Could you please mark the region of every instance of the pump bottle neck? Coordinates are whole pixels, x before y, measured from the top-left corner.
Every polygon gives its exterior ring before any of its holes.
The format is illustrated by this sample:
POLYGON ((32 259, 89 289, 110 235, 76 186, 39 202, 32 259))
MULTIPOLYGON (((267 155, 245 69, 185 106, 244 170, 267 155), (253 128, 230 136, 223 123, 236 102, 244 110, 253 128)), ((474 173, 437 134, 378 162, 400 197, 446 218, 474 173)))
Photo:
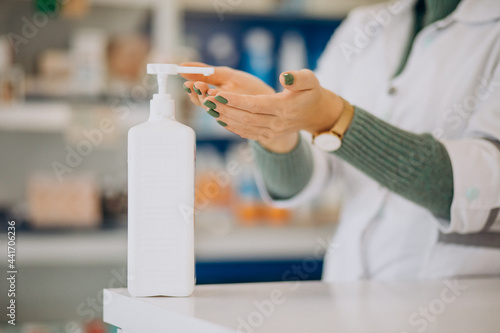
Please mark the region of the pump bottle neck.
POLYGON ((149 121, 166 120, 175 120, 175 102, 171 98, 171 94, 154 94, 150 102, 150 110, 149 121))

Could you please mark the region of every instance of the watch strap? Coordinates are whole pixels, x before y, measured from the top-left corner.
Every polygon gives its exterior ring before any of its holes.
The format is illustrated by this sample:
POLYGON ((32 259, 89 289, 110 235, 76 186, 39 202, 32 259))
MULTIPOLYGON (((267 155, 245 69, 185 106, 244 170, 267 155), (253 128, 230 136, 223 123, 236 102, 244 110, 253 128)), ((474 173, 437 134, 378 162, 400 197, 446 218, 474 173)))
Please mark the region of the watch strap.
POLYGON ((330 131, 331 133, 336 135, 337 136, 341 139, 344 137, 345 133, 349 127, 351 123, 354 116, 354 107, 348 102, 345 99, 341 98, 343 102, 344 105, 341 114, 338 119, 333 126, 330 131))
POLYGON ((321 134, 325 134, 325 133, 334 135, 341 139, 343 139, 344 136, 351 123, 354 116, 354 108, 351 104, 341 97, 343 104, 343 108, 339 117, 331 129, 313 134, 313 142, 316 137, 321 134))

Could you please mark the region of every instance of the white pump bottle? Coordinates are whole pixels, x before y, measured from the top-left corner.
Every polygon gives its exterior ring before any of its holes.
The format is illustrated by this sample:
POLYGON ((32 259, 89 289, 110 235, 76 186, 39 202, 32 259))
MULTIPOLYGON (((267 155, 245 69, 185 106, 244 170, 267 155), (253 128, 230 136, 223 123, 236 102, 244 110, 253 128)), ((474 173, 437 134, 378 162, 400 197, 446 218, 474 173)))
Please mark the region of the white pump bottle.
POLYGON ((194 261, 194 176, 195 151, 195 133, 191 128, 175 121, 175 102, 167 92, 167 76, 182 73, 196 73, 208 76, 214 73, 214 69, 207 67, 183 67, 171 64, 147 64, 147 74, 157 74, 159 91, 150 102, 150 115, 148 121, 130 129, 128 136, 128 291, 133 296, 189 296, 193 291, 195 282, 194 261))

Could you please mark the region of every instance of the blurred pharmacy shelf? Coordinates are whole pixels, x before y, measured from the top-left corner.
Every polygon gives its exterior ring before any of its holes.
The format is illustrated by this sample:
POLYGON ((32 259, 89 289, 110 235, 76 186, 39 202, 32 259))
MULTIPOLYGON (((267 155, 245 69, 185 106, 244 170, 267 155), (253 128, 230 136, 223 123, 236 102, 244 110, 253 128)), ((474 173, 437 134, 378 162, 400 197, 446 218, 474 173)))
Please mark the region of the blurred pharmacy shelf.
POLYGON ((343 17, 352 9, 358 6, 367 5, 383 2, 385 0, 359 0, 341 1, 319 0, 286 1, 268 0, 239 1, 229 0, 208 1, 202 0, 147 0, 138 2, 133 0, 90 0, 94 5, 116 6, 143 7, 160 8, 164 6, 172 10, 187 11, 200 11, 224 14, 246 14, 267 15, 282 12, 286 12, 295 11, 302 16, 315 17, 343 17))
POLYGON ((264 0, 242 1, 228 1, 224 0, 218 1, 188 0, 179 1, 180 9, 192 11, 200 11, 216 13, 221 17, 222 22, 224 15, 231 14, 273 15, 277 13, 290 14, 295 14, 302 17, 315 18, 323 18, 344 17, 352 9, 358 6, 367 5, 383 2, 385 0, 360 0, 340 1, 322 0, 282 1, 264 0))
MULTIPOLYGON (((333 224, 328 226, 306 227, 293 226, 281 227, 244 227, 235 228, 225 233, 196 232, 195 237, 196 241, 195 246, 196 258, 200 261, 276 260, 282 260, 311 257, 322 258, 326 250, 326 245, 334 230, 333 224)), ((126 261, 127 238, 126 229, 112 230, 48 233, 23 232, 17 234, 18 263, 27 266, 124 265, 126 261)))
MULTIPOLYGON (((79 111, 80 103, 62 102, 51 101, 45 102, 30 102, 32 101, 0 106, 0 131, 12 132, 45 133, 55 133, 67 131, 75 117, 79 111)), ((113 118, 120 127, 126 129, 146 120, 149 111, 148 106, 145 104, 136 106, 133 112, 128 112, 125 117, 115 117, 113 118)), ((98 103, 89 103, 85 104, 87 107, 85 111, 89 114, 99 111, 99 107, 111 109, 108 104, 102 102, 98 103)))
POLYGON ((67 128, 71 120, 71 109, 69 105, 64 103, 18 103, 8 106, 2 105, 0 113, 0 129, 10 131, 46 132, 58 132, 67 128))

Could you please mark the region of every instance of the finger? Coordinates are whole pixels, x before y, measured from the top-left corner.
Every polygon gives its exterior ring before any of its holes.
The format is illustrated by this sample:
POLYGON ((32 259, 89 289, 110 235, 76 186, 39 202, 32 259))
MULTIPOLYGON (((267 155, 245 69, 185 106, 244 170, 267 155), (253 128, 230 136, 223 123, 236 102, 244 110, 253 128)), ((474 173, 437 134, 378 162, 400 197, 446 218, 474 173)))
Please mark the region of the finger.
MULTIPOLYGON (((276 113, 276 110, 279 106, 278 94, 274 95, 248 95, 233 93, 225 91, 216 91, 212 89, 208 90, 210 96, 204 101, 204 104, 207 100, 218 106, 225 105, 233 107, 238 109, 245 110, 252 113, 256 113, 272 115, 276 113)), ((211 107, 209 102, 207 106, 211 107)))
POLYGON ((216 105, 215 107, 209 103, 205 103, 204 105, 207 109, 210 115, 219 120, 225 122, 230 119, 238 122, 248 127, 269 127, 270 125, 275 123, 275 116, 271 115, 263 114, 259 114, 253 113, 222 104, 216 105))
POLYGON ((308 69, 303 69, 298 71, 291 71, 285 72, 281 74, 279 79, 282 86, 286 89, 292 91, 298 91, 309 90, 315 88, 320 85, 314 73, 308 69))
POLYGON ((213 88, 209 88, 207 91, 207 96, 216 96, 220 91, 219 89, 213 88))
POLYGON ((207 92, 209 88, 208 84, 204 83, 205 82, 195 81, 193 85, 193 91, 194 93, 198 98, 200 102, 200 104, 203 103, 204 99, 207 97, 206 92, 207 92))
POLYGON ((227 129, 236 134, 248 139, 257 140, 264 143, 269 142, 275 137, 282 134, 283 130, 280 126, 275 126, 278 120, 279 124, 280 119, 272 115, 256 114, 226 106, 221 106, 218 110, 210 109, 206 112, 220 122, 226 125, 227 129))
POLYGON ((194 91, 193 84, 195 83, 192 81, 185 81, 183 85, 184 90, 188 95, 192 103, 198 106, 200 106, 202 105, 200 99, 199 99, 197 94, 194 91))
POLYGON ((242 138, 247 139, 254 140, 252 135, 249 133, 247 133, 237 128, 231 127, 229 127, 226 123, 224 128, 230 132, 241 137, 242 138))
POLYGON ((258 127, 256 128, 249 128, 240 123, 233 120, 228 120, 228 123, 222 123, 225 129, 243 138, 259 141, 270 141, 274 135, 270 129, 258 127))
MULTIPOLYGON (((228 67, 221 66, 223 67, 214 67, 214 74, 207 76, 202 75, 204 74, 191 74, 179 73, 182 77, 188 80, 197 81, 202 81, 212 85, 219 86, 230 79, 232 75, 234 70, 228 67)), ((203 63, 195 62, 188 62, 186 63, 182 63, 181 66, 209 67, 213 67, 203 63)))

